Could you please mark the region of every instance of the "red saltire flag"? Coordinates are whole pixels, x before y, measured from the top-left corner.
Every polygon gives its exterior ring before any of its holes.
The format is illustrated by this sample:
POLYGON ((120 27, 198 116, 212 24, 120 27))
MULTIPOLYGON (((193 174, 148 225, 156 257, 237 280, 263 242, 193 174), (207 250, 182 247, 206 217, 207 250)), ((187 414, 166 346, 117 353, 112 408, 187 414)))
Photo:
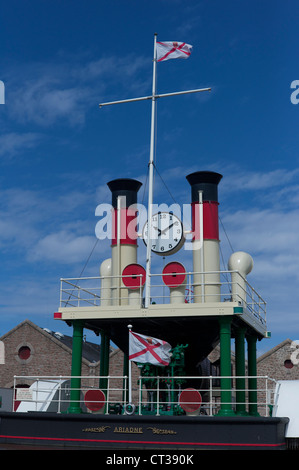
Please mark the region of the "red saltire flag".
POLYGON ((159 62, 171 59, 181 58, 186 59, 191 55, 191 51, 193 46, 185 43, 186 42, 175 42, 168 41, 164 42, 156 42, 157 54, 157 61, 159 62))
POLYGON ((139 334, 129 330, 129 360, 131 360, 142 363, 149 363, 155 365, 162 366, 166 366, 169 364, 171 356, 170 352, 171 348, 170 344, 162 340, 155 338, 139 334))

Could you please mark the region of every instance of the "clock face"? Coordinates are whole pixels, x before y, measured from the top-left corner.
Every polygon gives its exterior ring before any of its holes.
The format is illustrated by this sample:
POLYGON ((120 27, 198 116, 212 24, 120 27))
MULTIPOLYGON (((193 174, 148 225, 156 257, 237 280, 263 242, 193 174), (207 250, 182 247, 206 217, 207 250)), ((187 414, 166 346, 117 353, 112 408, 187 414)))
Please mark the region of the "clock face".
MULTIPOLYGON (((173 254, 181 248, 184 242, 183 224, 178 217, 171 213, 164 212, 160 212, 152 216, 152 222, 151 245, 152 251, 162 256, 165 256, 173 254)), ((148 222, 145 223, 143 230, 143 239, 145 244, 147 244, 148 234, 148 222)))

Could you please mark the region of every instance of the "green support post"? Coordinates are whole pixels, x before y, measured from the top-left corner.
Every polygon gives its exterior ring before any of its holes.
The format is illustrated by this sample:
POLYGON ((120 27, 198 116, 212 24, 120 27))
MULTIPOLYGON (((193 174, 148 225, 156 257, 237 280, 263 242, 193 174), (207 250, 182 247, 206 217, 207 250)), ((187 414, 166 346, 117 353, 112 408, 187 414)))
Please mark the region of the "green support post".
POLYGON ((110 340, 106 333, 103 330, 101 333, 101 340, 100 361, 100 377, 99 386, 105 394, 107 397, 107 391, 108 381, 107 377, 109 374, 109 362, 110 344, 110 340))
POLYGON ((231 378, 226 376, 231 376, 231 320, 232 320, 230 316, 224 316, 219 318, 220 334, 220 371, 221 379, 221 406, 220 410, 218 414, 224 416, 231 416, 235 414, 232 408, 231 378))
POLYGON ((123 380, 123 403, 127 403, 128 402, 129 390, 128 376, 129 376, 129 355, 124 353, 123 358, 123 375, 125 378, 126 375, 127 379, 124 378, 123 380))
POLYGON ((246 328, 241 327, 237 329, 235 339, 235 349, 236 371, 236 379, 236 414, 243 416, 247 415, 246 408, 246 401, 245 382, 246 384, 245 375, 245 336, 246 328))
POLYGON ((70 400, 70 405, 68 409, 68 413, 81 413, 82 411, 80 406, 81 380, 82 356, 83 332, 83 323, 77 320, 73 322, 73 332, 72 355, 71 383, 70 400))
POLYGON ((257 363, 256 344, 257 338, 254 336, 247 336, 248 352, 248 376, 249 376, 248 380, 249 396, 249 415, 254 416, 259 416, 257 405, 257 363))

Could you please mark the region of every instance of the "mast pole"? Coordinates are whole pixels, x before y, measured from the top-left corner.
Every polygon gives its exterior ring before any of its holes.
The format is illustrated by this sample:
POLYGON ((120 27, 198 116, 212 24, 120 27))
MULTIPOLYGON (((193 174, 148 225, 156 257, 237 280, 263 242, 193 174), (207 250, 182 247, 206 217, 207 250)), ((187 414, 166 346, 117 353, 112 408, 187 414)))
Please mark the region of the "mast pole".
POLYGON ((137 98, 121 100, 103 103, 98 104, 100 108, 110 105, 130 102, 147 100, 151 99, 152 103, 151 112, 151 124, 150 147, 150 155, 148 167, 149 175, 148 206, 148 212, 147 216, 148 222, 147 248, 146 253, 146 275, 145 298, 145 309, 149 306, 150 302, 151 282, 151 260, 152 238, 152 218, 153 200, 154 158, 155 136, 156 101, 159 98, 200 92, 211 91, 211 88, 207 88, 188 90, 157 95, 156 85, 157 77, 156 79, 157 57, 157 32, 154 36, 153 72, 152 83, 152 95, 137 98))
POLYGON ((149 167, 149 180, 148 203, 148 229, 147 242, 146 265, 146 276, 145 299, 145 308, 149 307, 150 299, 150 285, 151 259, 152 237, 151 239, 152 231, 152 216, 153 194, 153 178, 154 156, 155 127, 156 101, 156 70, 157 56, 156 49, 157 33, 155 33, 154 38, 154 44, 153 67, 152 99, 151 122, 150 152, 149 167))

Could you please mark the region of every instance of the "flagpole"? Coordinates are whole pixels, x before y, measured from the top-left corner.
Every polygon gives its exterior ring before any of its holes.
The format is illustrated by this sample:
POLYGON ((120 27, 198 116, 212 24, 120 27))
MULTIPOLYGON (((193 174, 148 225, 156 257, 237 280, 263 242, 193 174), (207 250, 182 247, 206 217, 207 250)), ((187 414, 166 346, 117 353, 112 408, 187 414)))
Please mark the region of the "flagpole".
POLYGON ((113 102, 100 103, 99 106, 101 108, 105 106, 122 103, 147 100, 151 99, 152 103, 151 116, 151 127, 150 144, 149 173, 148 207, 148 232, 147 239, 146 262, 146 275, 145 298, 145 308, 148 308, 150 303, 151 281, 150 272, 151 274, 151 262, 152 236, 152 221, 153 191, 154 157, 155 128, 156 106, 156 100, 159 98, 200 92, 211 91, 211 88, 206 88, 189 90, 177 92, 167 93, 159 95, 156 94, 156 81, 157 53, 157 32, 154 36, 153 72, 152 83, 152 95, 150 96, 115 101, 113 102))
MULTIPOLYGON (((135 410, 135 407, 132 402, 132 362, 129 358, 128 371, 128 400, 124 407, 125 413, 129 415, 133 414, 135 410)), ((128 341, 129 345, 128 346, 128 359, 130 355, 130 338, 132 326, 131 324, 127 325, 127 326, 129 330, 128 341)))
MULTIPOLYGON (((131 364, 131 360, 129 359, 128 377, 128 403, 131 404, 132 402, 132 378, 131 371, 132 373, 131 364)), ((130 341, 130 336, 132 325, 128 325, 129 331, 129 343, 130 341)), ((128 355, 129 357, 129 354, 128 355)))
POLYGON ((147 243, 146 266, 146 275, 145 298, 145 308, 149 307, 150 299, 150 286, 151 278, 150 280, 151 264, 151 250, 152 246, 151 239, 152 216, 153 194, 153 178, 154 156, 154 148, 155 126, 156 97, 156 70, 157 56, 156 47, 157 37, 157 33, 155 33, 154 38, 153 70, 152 97, 151 125, 150 149, 149 170, 149 180, 148 203, 148 228, 147 243))

